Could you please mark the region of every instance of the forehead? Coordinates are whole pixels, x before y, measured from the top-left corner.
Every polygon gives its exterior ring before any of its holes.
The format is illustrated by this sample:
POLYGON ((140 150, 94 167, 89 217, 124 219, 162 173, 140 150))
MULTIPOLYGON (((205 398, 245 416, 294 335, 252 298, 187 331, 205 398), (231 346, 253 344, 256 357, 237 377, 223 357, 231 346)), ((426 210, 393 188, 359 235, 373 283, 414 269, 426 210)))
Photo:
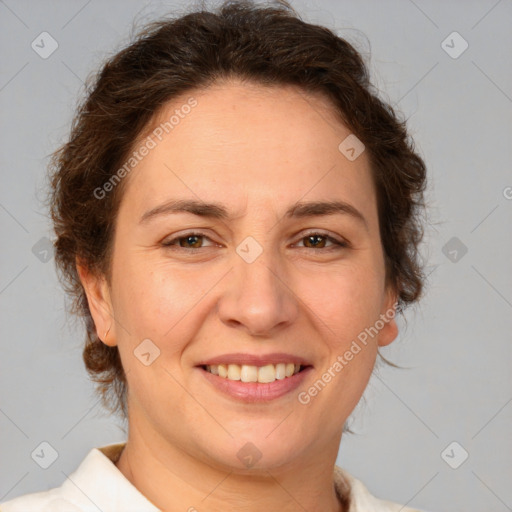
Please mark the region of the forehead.
MULTIPOLYGON (((309 94, 292 86, 271 87, 237 82, 225 82, 216 84, 206 89, 191 91, 171 101, 163 107, 144 134, 155 142, 155 146, 139 161, 129 177, 130 183, 126 191, 131 204, 139 210, 177 195, 206 200, 221 196, 235 203, 243 197, 262 205, 267 198, 277 204, 295 201, 307 195, 309 199, 325 198, 334 199, 337 193, 363 201, 374 200, 374 191, 367 158, 364 153, 354 161, 349 161, 339 150, 339 144, 351 134, 350 130, 339 120, 330 101, 322 95, 309 94)), ((139 146, 147 139, 137 141, 139 146)))

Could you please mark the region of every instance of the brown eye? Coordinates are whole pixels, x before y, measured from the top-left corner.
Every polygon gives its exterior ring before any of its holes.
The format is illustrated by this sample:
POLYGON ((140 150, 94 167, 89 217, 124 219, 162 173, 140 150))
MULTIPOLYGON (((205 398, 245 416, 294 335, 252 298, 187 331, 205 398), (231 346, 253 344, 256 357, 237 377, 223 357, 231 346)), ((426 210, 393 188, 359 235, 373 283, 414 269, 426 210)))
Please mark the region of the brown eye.
POLYGON ((324 249, 326 251, 345 248, 349 247, 349 244, 343 241, 339 241, 336 239, 324 233, 319 233, 313 232, 301 238, 299 241, 299 247, 310 249, 324 249), (301 243, 304 245, 300 245, 301 243))
POLYGON ((203 239, 203 235, 191 235, 189 236, 178 238, 180 247, 193 248, 199 248, 201 245, 203 239))
POLYGON ((305 246, 309 248, 324 248, 326 244, 327 239, 325 236, 319 235, 310 235, 303 238, 305 242, 305 246), (310 244, 312 245, 307 245, 310 244))
POLYGON ((189 233, 182 236, 175 237, 162 242, 161 241, 161 246, 170 248, 197 249, 206 248, 215 245, 210 239, 209 237, 201 233, 189 233))

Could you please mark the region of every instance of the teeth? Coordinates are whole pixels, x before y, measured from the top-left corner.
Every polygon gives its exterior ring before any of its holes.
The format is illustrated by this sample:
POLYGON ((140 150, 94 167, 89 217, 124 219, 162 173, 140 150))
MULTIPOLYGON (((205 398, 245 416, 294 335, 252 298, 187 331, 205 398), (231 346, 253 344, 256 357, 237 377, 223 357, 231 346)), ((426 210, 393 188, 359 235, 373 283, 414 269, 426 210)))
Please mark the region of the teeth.
POLYGON ((301 368, 300 364, 288 363, 279 363, 275 365, 270 364, 259 367, 251 365, 224 364, 216 365, 207 365, 206 370, 211 373, 230 380, 246 382, 250 382, 269 383, 289 377, 299 372, 301 368))
POLYGON ((228 367, 227 378, 230 380, 241 380, 241 368, 239 365, 233 364, 229 364, 228 367))
POLYGON ((242 382, 257 382, 258 380, 258 370, 256 366, 254 366, 242 365, 240 373, 242 382))
POLYGON ((258 382, 263 383, 268 383, 272 382, 276 380, 276 372, 275 367, 273 364, 269 364, 261 367, 258 370, 258 382))
POLYGON ((276 371, 275 373, 276 379, 280 380, 284 379, 286 375, 285 374, 286 364, 284 363, 280 363, 276 365, 276 371))

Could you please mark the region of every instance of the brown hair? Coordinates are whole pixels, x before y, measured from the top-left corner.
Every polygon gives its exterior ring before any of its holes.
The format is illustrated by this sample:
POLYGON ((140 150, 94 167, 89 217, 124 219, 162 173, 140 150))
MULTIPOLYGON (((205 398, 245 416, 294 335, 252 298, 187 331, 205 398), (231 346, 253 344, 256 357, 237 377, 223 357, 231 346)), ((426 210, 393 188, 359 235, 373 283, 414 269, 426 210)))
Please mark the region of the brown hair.
POLYGON ((126 180, 122 180, 110 193, 98 198, 94 191, 104 186, 122 166, 137 140, 166 102, 188 91, 204 88, 220 79, 233 77, 268 86, 293 85, 306 92, 327 95, 340 119, 364 144, 370 159, 377 195, 379 219, 388 283, 397 292, 399 312, 405 306, 418 300, 422 290, 423 277, 418 248, 423 234, 421 218, 426 169, 406 131, 405 121, 400 120, 390 106, 379 99, 370 82, 367 68, 358 52, 346 41, 324 27, 305 23, 284 0, 276 7, 257 6, 249 2, 228 1, 214 12, 202 11, 190 13, 176 19, 164 19, 147 25, 133 43, 112 57, 88 83, 86 96, 74 118, 69 141, 54 154, 50 168, 51 184, 50 205, 56 236, 56 263, 66 290, 74 300, 72 310, 84 318, 87 332, 83 356, 87 370, 93 379, 106 407, 126 417, 126 381, 117 347, 110 347, 100 341, 89 310, 86 296, 77 273, 76 258, 82 260, 90 270, 109 276, 111 252, 116 215, 126 180))

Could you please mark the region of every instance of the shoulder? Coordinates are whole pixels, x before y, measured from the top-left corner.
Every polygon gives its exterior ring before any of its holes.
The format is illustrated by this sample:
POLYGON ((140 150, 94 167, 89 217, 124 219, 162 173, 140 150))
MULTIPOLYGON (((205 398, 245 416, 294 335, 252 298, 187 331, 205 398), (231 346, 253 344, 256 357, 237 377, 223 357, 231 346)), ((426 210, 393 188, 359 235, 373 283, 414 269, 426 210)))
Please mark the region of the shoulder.
POLYGON ((64 483, 62 486, 45 491, 26 494, 0 504, 0 512, 84 512, 89 509, 83 509, 83 500, 64 483))
POLYGON ((334 474, 335 486, 338 493, 349 493, 350 497, 350 503, 349 512, 427 512, 412 508, 390 501, 379 499, 372 495, 363 483, 338 466, 335 466, 334 474))
POLYGON ((118 443, 100 448, 92 448, 74 472, 68 476, 61 486, 44 491, 26 494, 0 504, 0 512, 90 512, 123 510, 123 512, 154 512, 158 510, 136 490, 117 468, 114 463, 120 455, 125 443, 118 443))
MULTIPOLYGON (((92 503, 87 504, 87 485, 94 480, 94 472, 104 473, 109 470, 104 460, 109 461, 102 452, 97 449, 92 449, 82 461, 77 470, 67 477, 61 486, 47 490, 23 495, 6 502, 0 504, 0 512, 87 512, 91 509, 92 503), (85 487, 85 491, 81 489, 85 487)), ((97 512, 97 508, 94 506, 95 512, 97 512)))

